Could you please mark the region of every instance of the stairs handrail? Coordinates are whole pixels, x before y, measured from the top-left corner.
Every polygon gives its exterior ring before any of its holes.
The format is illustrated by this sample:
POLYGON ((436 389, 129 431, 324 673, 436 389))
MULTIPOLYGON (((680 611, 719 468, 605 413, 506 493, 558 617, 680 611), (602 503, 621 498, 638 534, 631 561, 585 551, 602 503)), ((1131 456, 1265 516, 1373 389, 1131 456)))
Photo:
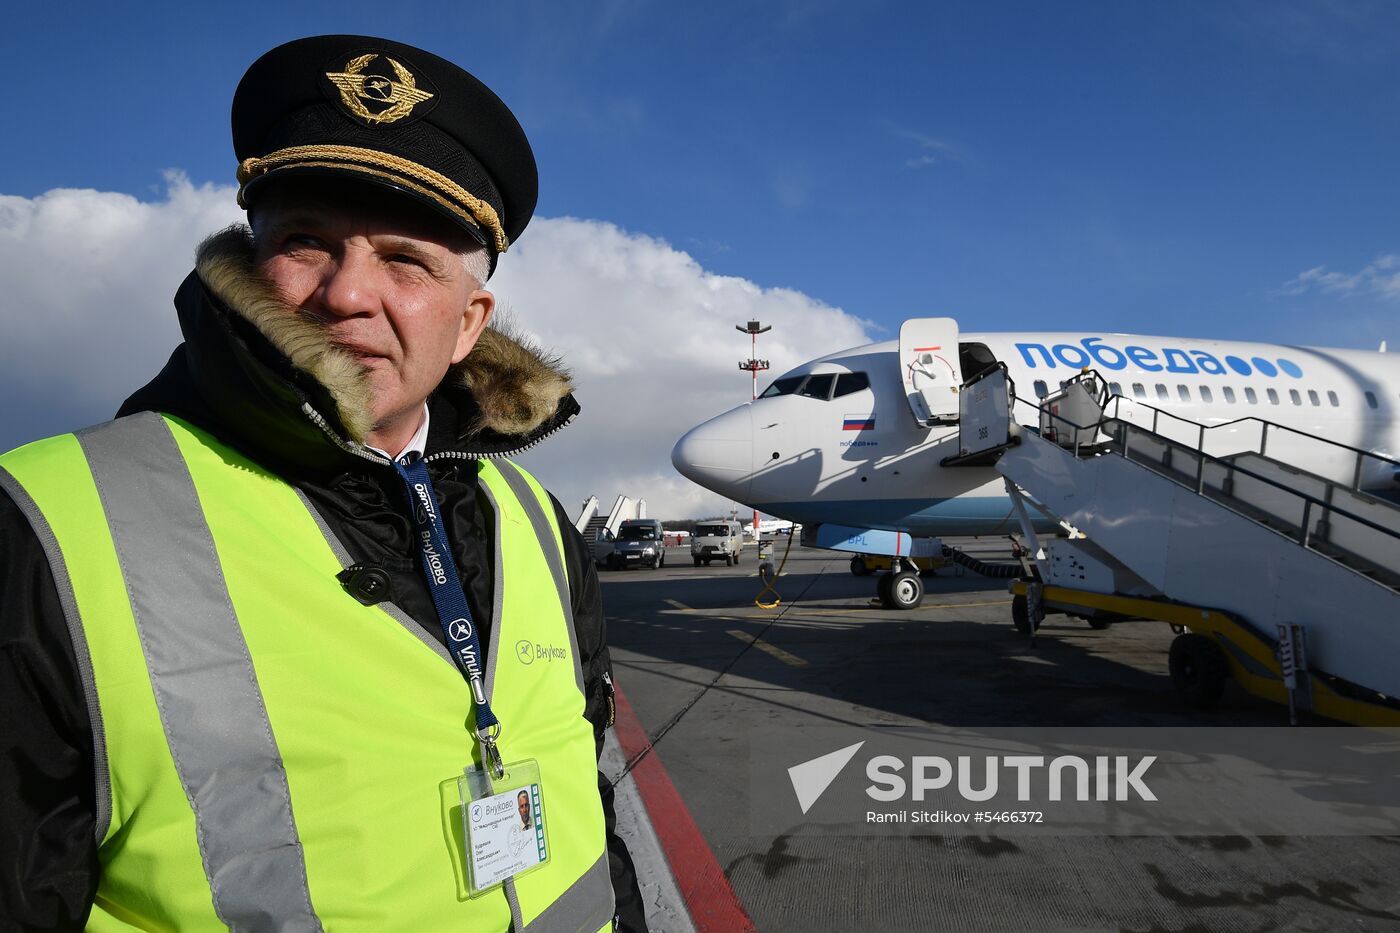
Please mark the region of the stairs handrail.
MULTIPOLYGON (((1195 491, 1200 495, 1203 491, 1204 466, 1207 461, 1224 466, 1233 471, 1269 485, 1305 502, 1299 544, 1309 548, 1311 535, 1310 526, 1313 506, 1320 506, 1326 514, 1336 514, 1363 525, 1388 537, 1400 539, 1400 532, 1386 527, 1331 503, 1225 460, 1145 428, 1117 418, 1101 418, 1091 425, 1080 425, 1057 413, 1050 411, 1048 406, 1012 394, 1014 400, 1030 406, 1048 415, 1052 421, 1061 422, 1076 431, 1075 456, 1079 457, 1080 445, 1078 431, 1102 432, 1106 422, 1113 421, 1125 428, 1121 444, 1111 445, 1119 455, 1127 459, 1127 435, 1131 429, 1199 457, 1195 491)), ((1196 424, 1167 412, 1162 412, 1176 418, 1196 424)))
MULTIPOLYGON (((1115 395, 1110 398, 1116 416, 1121 406, 1120 402, 1126 401, 1135 407, 1145 408, 1153 412, 1153 433, 1158 433, 1156 427, 1158 418, 1163 415, 1174 420, 1209 431, 1241 424, 1247 422, 1257 422, 1261 427, 1261 439, 1257 453, 1264 456, 1267 445, 1268 431, 1272 429, 1297 435, 1336 448, 1342 449, 1357 455, 1357 463, 1351 487, 1353 491, 1358 490, 1363 459, 1369 458, 1400 468, 1400 460, 1381 454, 1252 415, 1245 416, 1217 424, 1207 425, 1157 407, 1145 402, 1119 395, 1115 395)), ((1109 420, 1105 413, 1105 420, 1109 420)))

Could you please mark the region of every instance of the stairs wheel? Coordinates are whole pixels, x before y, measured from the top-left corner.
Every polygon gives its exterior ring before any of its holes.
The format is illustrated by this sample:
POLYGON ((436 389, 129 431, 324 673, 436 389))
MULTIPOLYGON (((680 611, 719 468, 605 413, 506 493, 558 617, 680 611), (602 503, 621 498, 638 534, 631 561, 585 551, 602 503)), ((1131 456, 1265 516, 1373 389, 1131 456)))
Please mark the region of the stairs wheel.
POLYGON ((1173 686, 1185 704, 1193 709, 1210 709, 1217 705, 1222 696, 1229 669, 1224 653, 1214 641, 1201 634, 1189 633, 1177 636, 1171 644, 1169 656, 1169 669, 1173 686))
POLYGON ((1023 595, 1015 595, 1012 602, 1012 621, 1015 628, 1020 634, 1031 635, 1033 630, 1030 619, 1027 598, 1023 595))

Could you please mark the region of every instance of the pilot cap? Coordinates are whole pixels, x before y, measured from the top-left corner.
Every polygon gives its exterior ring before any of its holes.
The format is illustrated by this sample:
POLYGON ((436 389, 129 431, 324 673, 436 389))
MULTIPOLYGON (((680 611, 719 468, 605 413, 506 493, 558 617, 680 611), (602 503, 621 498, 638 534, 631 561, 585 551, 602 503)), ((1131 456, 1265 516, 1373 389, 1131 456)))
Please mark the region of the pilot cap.
POLYGON ((425 51, 385 39, 347 34, 296 39, 264 54, 246 71, 235 93, 232 108, 232 134, 238 165, 239 205, 250 209, 270 186, 267 180, 311 176, 337 176, 386 187, 425 204, 461 227, 490 250, 491 266, 526 227, 536 204, 538 189, 536 165, 528 140, 514 115, 490 89, 457 65, 425 51))

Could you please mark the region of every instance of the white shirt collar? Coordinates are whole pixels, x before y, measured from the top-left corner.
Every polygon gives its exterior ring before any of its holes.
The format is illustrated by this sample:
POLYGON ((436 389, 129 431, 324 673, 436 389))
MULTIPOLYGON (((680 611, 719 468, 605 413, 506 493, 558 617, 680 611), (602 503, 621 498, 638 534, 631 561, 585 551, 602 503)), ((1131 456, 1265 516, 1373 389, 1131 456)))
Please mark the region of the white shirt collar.
POLYGON ((389 459, 402 460, 411 453, 415 453, 421 456, 425 453, 429 422, 429 410, 426 401, 423 406, 422 417, 420 425, 405 447, 395 456, 391 458, 387 451, 367 445, 367 449, 374 451, 389 459))

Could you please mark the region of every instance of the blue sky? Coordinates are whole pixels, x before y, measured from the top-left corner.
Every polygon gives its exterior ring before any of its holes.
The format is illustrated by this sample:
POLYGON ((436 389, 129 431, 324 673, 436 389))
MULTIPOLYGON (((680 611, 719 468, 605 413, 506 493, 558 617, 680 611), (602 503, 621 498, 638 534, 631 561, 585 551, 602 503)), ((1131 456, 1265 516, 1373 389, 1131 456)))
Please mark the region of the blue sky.
POLYGON ((332 31, 380 33, 431 49, 474 70, 514 108, 536 146, 542 176, 540 216, 600 219, 684 249, 709 271, 798 290, 894 333, 903 317, 936 312, 957 316, 966 330, 1092 329, 1367 346, 1400 339, 1400 292, 1373 262, 1400 252, 1400 6, 1392 3, 752 3, 658 4, 619 1, 599 4, 296 3, 258 5, 41 3, 10 8, 0 46, 7 64, 6 131, 0 135, 0 193, 31 198, 55 187, 88 187, 157 199, 166 169, 183 170, 196 185, 232 179, 227 106, 242 69, 267 47, 300 35, 332 31))
POLYGON ((966 331, 1078 330, 1228 338, 1373 349, 1383 340, 1400 347, 1400 4, 1272 2, 914 3, 412 3, 74 4, 63 0, 10 6, 0 47, 6 65, 0 161, 0 449, 105 419, 158 369, 179 339, 169 301, 203 235, 237 219, 227 107, 244 68, 270 47, 299 36, 336 31, 386 35, 463 63, 507 100, 533 140, 542 176, 537 219, 504 259, 491 285, 521 327, 564 356, 584 415, 526 463, 571 508, 588 496, 643 495, 660 516, 723 514, 729 506, 675 474, 668 453, 685 429, 749 398, 749 382, 734 366, 750 349, 733 325, 755 317, 774 325, 758 346, 777 373, 816 356, 894 335, 905 317, 952 314, 966 331))

